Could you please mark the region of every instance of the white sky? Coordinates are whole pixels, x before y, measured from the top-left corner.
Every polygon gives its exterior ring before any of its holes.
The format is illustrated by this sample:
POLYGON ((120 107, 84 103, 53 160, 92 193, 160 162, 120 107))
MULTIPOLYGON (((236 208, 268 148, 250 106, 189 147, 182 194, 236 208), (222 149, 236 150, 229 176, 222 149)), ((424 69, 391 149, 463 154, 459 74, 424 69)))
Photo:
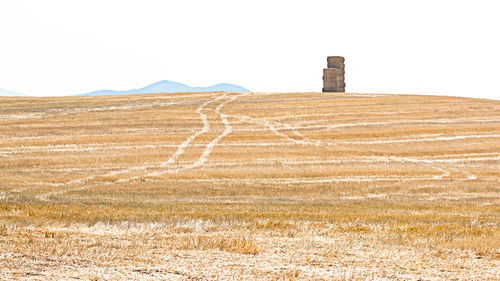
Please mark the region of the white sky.
POLYGON ((142 87, 160 80, 170 80, 194 86, 207 86, 219 83, 232 83, 257 91, 289 92, 302 91, 322 91, 322 68, 326 67, 326 56, 341 55, 346 58, 346 90, 350 92, 448 95, 500 99, 500 16, 496 1, 289 1, 225 1, 81 0, 0 0, 0 88, 32 95, 69 95, 104 89, 123 90, 142 87))

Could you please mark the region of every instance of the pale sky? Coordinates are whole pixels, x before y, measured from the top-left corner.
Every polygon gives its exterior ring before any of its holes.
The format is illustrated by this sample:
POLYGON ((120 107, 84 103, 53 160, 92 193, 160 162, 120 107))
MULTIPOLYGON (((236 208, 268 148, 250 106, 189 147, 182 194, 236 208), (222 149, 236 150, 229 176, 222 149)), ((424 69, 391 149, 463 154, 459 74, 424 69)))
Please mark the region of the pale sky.
POLYGON ((445 95, 500 99, 500 18, 496 1, 293 1, 226 1, 186 0, 182 1, 124 0, 0 0, 0 88, 17 92, 40 96, 54 96, 76 94, 104 89, 124 90, 142 87, 161 80, 170 80, 194 86, 207 86, 219 83, 233 83, 258 92, 290 92, 309 91, 320 92, 322 87, 322 70, 326 65, 326 56, 339 55, 346 57, 346 92, 445 95))

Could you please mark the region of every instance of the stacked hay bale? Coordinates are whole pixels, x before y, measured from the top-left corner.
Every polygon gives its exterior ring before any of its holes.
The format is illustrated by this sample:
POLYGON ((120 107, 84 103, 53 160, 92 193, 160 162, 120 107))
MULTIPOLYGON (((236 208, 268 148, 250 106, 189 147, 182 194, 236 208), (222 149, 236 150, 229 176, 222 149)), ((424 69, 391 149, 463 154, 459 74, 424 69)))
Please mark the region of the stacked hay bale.
POLYGON ((345 92, 345 61, 344 57, 338 56, 331 56, 327 58, 327 67, 323 71, 323 92, 345 92))

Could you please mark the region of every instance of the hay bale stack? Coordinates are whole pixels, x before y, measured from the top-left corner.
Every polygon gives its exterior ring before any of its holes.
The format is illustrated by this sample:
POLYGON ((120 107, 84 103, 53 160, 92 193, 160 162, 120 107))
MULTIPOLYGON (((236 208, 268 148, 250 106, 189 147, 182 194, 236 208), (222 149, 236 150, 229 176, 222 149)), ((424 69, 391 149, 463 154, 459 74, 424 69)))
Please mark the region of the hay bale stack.
POLYGON ((331 56, 327 58, 327 64, 328 68, 323 69, 323 92, 345 92, 345 61, 344 57, 338 56, 331 56))

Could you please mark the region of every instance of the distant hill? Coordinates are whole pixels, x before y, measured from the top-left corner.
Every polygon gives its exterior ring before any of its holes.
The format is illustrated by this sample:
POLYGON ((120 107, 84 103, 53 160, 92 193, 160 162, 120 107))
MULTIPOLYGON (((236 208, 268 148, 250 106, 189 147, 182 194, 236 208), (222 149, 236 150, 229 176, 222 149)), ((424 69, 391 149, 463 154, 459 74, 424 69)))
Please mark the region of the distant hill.
POLYGON ((167 93, 190 92, 212 92, 217 91, 240 92, 251 92, 247 89, 236 85, 231 84, 223 83, 208 87, 191 87, 184 84, 166 80, 161 81, 139 89, 135 89, 122 91, 108 90, 103 90, 87 93, 75 95, 78 96, 92 96, 115 95, 144 94, 151 93, 167 93))
POLYGON ((10 91, 2 89, 0 89, 0 96, 26 96, 26 95, 10 91))

